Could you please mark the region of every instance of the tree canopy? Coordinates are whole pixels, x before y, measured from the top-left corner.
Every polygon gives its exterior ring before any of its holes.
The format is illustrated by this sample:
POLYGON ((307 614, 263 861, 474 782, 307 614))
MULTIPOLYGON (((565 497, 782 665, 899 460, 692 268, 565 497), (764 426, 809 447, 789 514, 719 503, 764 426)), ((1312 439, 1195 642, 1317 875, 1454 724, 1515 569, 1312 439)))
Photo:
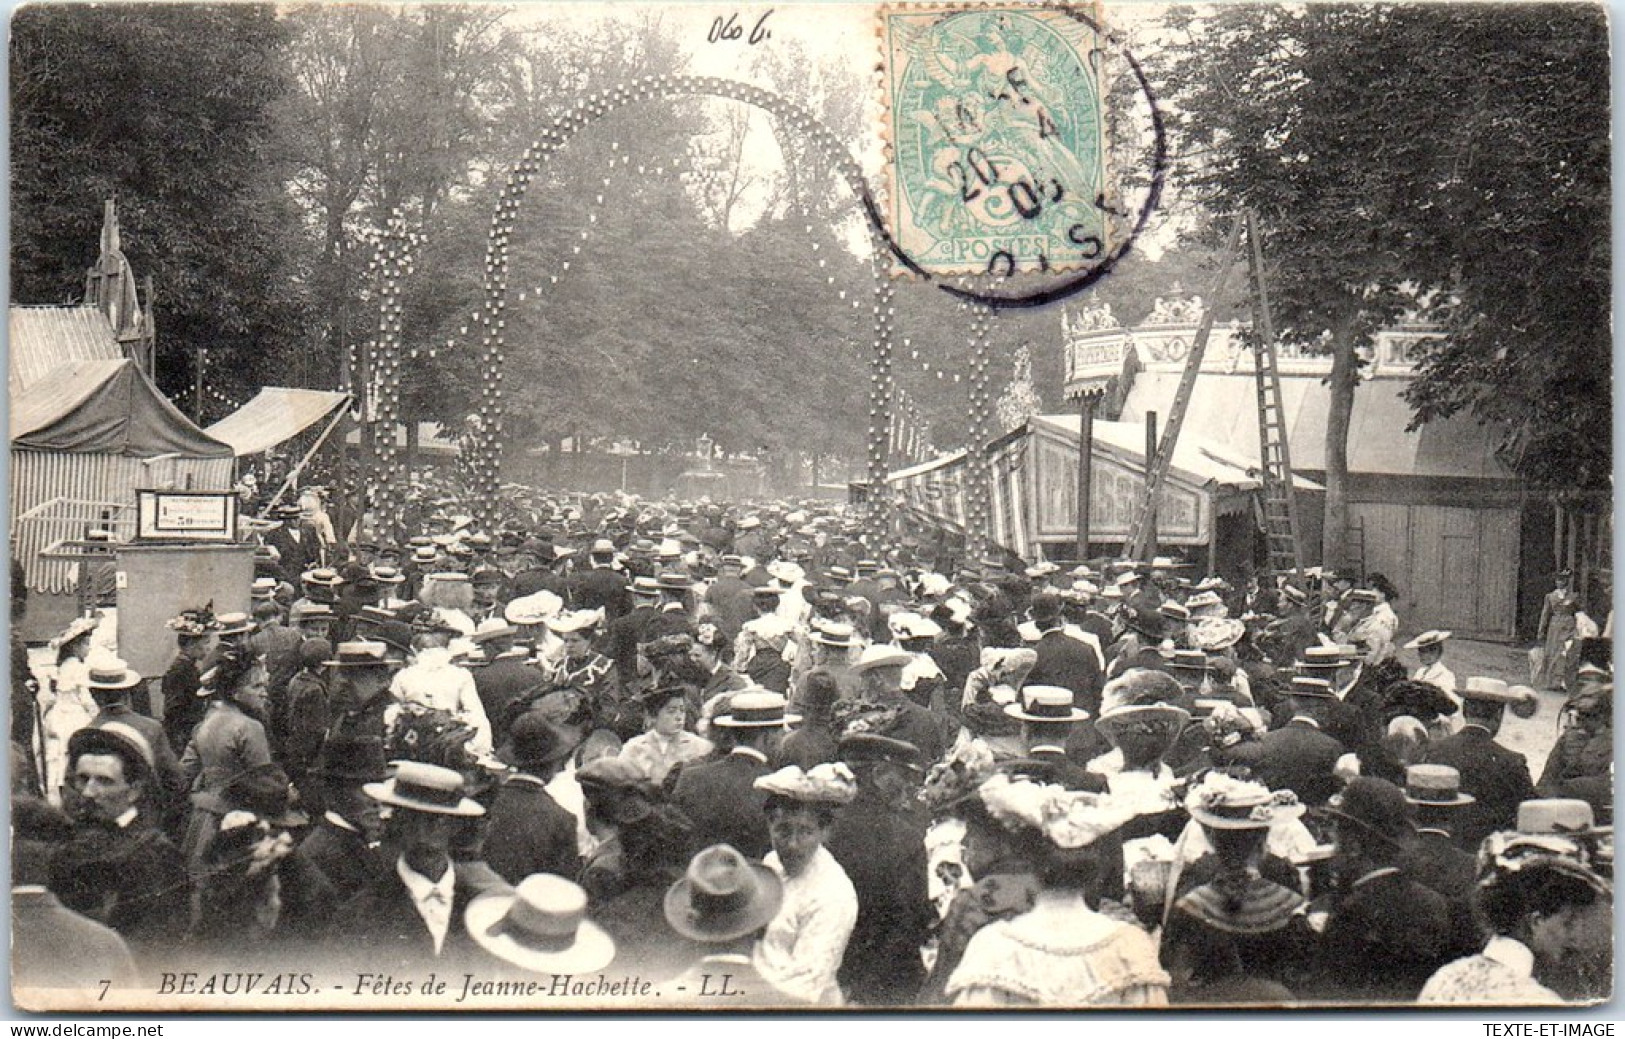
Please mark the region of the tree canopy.
POLYGON ((1610 464, 1608 55, 1605 13, 1592 5, 1404 5, 1192 7, 1173 12, 1159 69, 1174 108, 1186 181, 1205 207, 1220 213, 1252 208, 1262 223, 1278 326, 1286 338, 1351 355, 1379 329, 1405 315, 1438 321, 1445 333, 1428 345, 1410 395, 1419 423, 1465 410, 1517 430, 1527 448, 1507 457, 1534 482, 1595 487, 1606 480, 1610 464))

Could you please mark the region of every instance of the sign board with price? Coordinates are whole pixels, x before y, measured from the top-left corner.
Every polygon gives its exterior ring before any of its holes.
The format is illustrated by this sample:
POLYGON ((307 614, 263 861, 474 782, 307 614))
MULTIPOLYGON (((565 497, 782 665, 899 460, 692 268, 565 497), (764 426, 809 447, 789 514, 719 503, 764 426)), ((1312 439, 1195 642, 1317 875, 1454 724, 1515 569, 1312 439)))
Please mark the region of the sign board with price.
POLYGON ((231 491, 218 492, 137 490, 138 508, 136 539, 143 541, 209 541, 232 542, 237 540, 237 495, 231 491))

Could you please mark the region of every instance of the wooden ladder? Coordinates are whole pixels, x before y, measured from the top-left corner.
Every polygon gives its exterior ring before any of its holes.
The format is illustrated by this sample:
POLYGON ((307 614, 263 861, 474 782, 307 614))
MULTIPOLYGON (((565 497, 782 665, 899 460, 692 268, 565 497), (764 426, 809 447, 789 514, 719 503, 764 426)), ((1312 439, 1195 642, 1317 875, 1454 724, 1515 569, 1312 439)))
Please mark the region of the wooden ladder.
POLYGON ((1261 244, 1251 211, 1244 216, 1247 231, 1254 317, 1255 385, 1259 426, 1259 446, 1263 492, 1263 518, 1268 547, 1268 561, 1271 574, 1291 573, 1302 577, 1302 546, 1299 520, 1296 505, 1276 346, 1265 277, 1261 244))

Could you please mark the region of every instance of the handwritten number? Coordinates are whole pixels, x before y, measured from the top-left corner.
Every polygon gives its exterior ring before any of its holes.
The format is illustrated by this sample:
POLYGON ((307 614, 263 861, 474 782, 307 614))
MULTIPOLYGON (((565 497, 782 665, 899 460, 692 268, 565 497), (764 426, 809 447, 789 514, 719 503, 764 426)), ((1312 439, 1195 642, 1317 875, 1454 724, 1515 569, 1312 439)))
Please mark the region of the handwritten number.
POLYGON ((764 27, 768 17, 773 13, 773 9, 768 9, 757 21, 752 29, 747 42, 751 45, 756 45, 769 38, 772 34, 764 27))
POLYGON ((707 35, 708 42, 714 43, 725 41, 731 42, 745 38, 748 44, 755 45, 771 38, 771 32, 766 27, 767 18, 774 12, 770 9, 756 21, 747 39, 743 28, 738 21, 738 12, 732 13, 725 18, 719 16, 714 19, 707 35))
POLYGON ((98 997, 98 1002, 104 1000, 106 995, 110 988, 110 979, 99 979, 99 983, 101 987, 101 991, 98 997))

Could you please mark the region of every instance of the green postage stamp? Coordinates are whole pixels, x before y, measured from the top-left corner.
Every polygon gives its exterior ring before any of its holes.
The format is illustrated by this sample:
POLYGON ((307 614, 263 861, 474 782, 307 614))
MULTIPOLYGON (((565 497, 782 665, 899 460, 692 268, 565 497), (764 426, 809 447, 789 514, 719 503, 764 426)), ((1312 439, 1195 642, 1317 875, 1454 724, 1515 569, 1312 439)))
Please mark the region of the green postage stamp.
POLYGON ((1068 270, 1088 266, 1108 253, 1102 73, 1106 45, 1092 9, 1011 6, 974 7, 883 7, 880 18, 889 194, 888 216, 896 242, 909 261, 928 274, 1009 274, 1068 270))

